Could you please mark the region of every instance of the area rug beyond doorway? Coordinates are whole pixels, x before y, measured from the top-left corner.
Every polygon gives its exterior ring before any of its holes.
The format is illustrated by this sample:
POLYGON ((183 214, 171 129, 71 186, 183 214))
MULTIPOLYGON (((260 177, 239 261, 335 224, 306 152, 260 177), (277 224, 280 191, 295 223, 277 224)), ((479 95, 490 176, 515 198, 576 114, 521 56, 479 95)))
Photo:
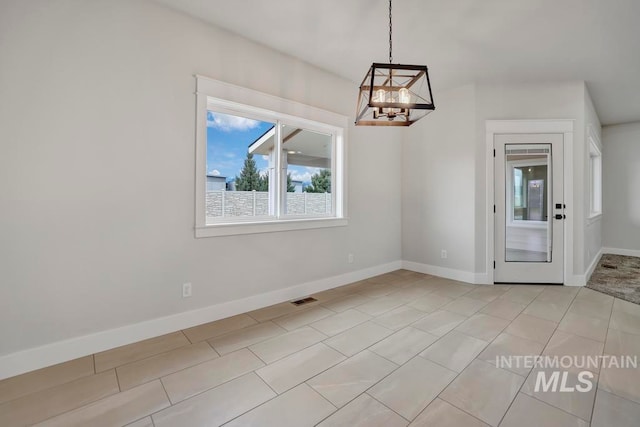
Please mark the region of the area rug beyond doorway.
POLYGON ((601 258, 586 287, 604 293, 638 304, 640 304, 640 258, 620 255, 605 254, 601 258))

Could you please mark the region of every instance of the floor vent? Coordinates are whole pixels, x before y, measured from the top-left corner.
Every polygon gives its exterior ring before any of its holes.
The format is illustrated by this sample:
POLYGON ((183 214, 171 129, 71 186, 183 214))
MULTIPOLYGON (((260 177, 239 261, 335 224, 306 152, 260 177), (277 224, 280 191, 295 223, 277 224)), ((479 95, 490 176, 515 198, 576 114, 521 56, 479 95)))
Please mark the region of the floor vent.
POLYGON ((614 265, 608 264, 603 264, 602 266, 603 268, 612 269, 618 269, 618 267, 614 265))
POLYGON ((317 301, 315 298, 311 297, 306 297, 308 298, 299 299, 301 300, 292 301, 292 304, 298 306, 313 302, 317 301))

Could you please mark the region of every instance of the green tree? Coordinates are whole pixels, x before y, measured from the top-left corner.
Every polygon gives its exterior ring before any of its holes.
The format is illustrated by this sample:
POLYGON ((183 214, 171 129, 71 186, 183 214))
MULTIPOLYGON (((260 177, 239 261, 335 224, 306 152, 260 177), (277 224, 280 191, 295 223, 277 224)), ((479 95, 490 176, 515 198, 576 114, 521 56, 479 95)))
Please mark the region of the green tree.
POLYGON ((305 187, 304 191, 310 193, 331 193, 331 171, 328 169, 322 169, 311 177, 311 185, 305 187))
POLYGON ((268 172, 265 172, 265 174, 260 176, 260 178, 258 186, 256 190, 256 191, 260 191, 267 192, 269 188, 269 185, 268 172))
MULTIPOLYGON (((236 190, 239 191, 262 191, 261 188, 265 186, 266 179, 261 176, 257 167, 252 153, 247 153, 247 156, 244 162, 244 164, 239 176, 235 176, 236 190)), ((266 185, 268 189, 268 180, 266 185)))
POLYGON ((287 176, 287 192, 295 192, 295 186, 292 181, 292 178, 290 173, 288 173, 287 176))
MULTIPOLYGON (((263 191, 265 192, 269 190, 269 180, 268 171, 261 175, 256 166, 255 160, 253 160, 253 154, 248 153, 242 170, 241 171, 240 176, 236 176, 235 180, 236 184, 236 191, 263 191)), ((295 192, 295 188, 290 172, 287 175, 287 192, 295 192)))

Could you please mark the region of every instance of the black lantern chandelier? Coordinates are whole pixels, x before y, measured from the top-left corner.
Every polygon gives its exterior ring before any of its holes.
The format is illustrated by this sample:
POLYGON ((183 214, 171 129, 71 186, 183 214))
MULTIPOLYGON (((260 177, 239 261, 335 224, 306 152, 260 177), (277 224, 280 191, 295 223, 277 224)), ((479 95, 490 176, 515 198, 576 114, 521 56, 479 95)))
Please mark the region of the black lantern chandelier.
POLYGON ((360 86, 355 124, 372 126, 409 126, 435 109, 427 67, 422 65, 413 65, 393 64, 392 49, 392 0, 389 0, 389 64, 381 63, 373 63, 360 86))

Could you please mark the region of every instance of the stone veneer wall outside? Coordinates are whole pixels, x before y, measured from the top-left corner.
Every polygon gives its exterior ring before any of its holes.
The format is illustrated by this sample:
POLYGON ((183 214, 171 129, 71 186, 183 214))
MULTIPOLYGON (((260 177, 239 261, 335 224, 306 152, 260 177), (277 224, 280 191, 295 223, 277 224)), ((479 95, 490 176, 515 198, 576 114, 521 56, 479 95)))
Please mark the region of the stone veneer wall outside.
MULTIPOLYGON (((206 193, 206 217, 218 217, 263 216, 268 215, 268 192, 248 191, 212 191, 206 193)), ((286 198, 287 214, 295 215, 314 214, 325 214, 332 212, 332 198, 330 193, 298 193, 288 192, 286 198)))

